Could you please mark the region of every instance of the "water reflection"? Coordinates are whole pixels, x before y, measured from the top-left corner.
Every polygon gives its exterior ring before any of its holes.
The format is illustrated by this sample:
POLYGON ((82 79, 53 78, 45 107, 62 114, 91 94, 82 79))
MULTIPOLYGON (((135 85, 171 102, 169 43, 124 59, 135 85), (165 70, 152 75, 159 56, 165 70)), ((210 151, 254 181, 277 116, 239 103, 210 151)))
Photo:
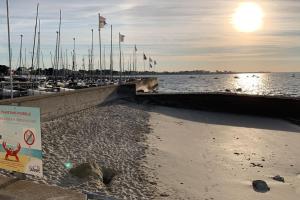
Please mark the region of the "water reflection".
POLYGON ((243 73, 239 74, 200 75, 159 75, 159 92, 218 92, 224 92, 239 93, 255 95, 268 95, 272 96, 277 95, 283 96, 300 97, 300 73, 243 73))
POLYGON ((236 92, 243 92, 249 94, 260 94, 261 88, 263 84, 263 81, 265 77, 265 74, 240 74, 236 76, 235 76, 233 81, 236 89, 235 88, 236 92))

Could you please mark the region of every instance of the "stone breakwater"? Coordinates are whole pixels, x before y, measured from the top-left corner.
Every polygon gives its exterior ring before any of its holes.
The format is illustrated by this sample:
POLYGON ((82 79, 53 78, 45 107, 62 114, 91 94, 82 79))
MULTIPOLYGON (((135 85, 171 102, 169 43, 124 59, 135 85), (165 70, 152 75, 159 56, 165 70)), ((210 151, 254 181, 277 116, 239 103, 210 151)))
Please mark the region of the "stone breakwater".
MULTIPOLYGON (((43 149, 44 179, 38 179, 27 175, 27 178, 39 183, 43 183, 51 185, 56 185, 82 192, 94 192, 114 197, 118 199, 151 199, 154 194, 155 188, 150 183, 150 176, 144 160, 147 148, 145 141, 150 130, 148 123, 149 121, 149 115, 142 106, 120 101, 102 106, 95 107, 50 121, 42 123, 42 141, 43 149), (98 163, 100 166, 110 168, 118 172, 109 185, 106 185, 97 178, 81 179, 73 177, 65 166, 65 163, 71 163, 75 165, 91 161, 98 163)), ((0 171, 7 176, 11 176, 8 172, 0 171)))

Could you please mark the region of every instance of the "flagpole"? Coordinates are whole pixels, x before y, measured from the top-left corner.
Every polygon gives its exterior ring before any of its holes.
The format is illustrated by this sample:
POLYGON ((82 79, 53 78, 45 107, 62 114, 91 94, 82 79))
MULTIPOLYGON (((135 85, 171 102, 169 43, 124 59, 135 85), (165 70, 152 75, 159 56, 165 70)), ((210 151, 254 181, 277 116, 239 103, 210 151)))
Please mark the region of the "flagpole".
POLYGON ((131 79, 132 73, 132 57, 130 54, 129 63, 129 73, 131 79))
POLYGON ((126 78, 125 65, 124 58, 124 54, 122 51, 122 70, 124 78, 125 83, 126 82, 126 78))
POLYGON ((132 67, 134 78, 138 77, 136 75, 135 61, 134 63, 135 57, 135 49, 134 47, 132 58, 132 67))
MULTIPOLYGON (((103 58, 103 70, 106 71, 106 51, 105 46, 104 44, 103 58)), ((105 73, 104 77, 105 79, 105 75, 106 75, 105 73)))
POLYGON ((143 57, 144 67, 144 74, 145 72, 145 53, 143 53, 143 57))
POLYGON ((130 63, 130 59, 132 58, 129 58, 128 61, 128 69, 127 78, 130 79, 130 68, 131 70, 130 63))
POLYGON ((100 17, 101 17, 100 13, 98 14, 99 20, 98 18, 99 23, 98 21, 99 25, 99 31, 98 29, 99 33, 99 41, 100 55, 100 77, 101 83, 103 79, 102 68, 102 48, 101 44, 102 46, 101 41, 101 32, 100 17))
POLYGON ((89 76, 88 74, 88 79, 91 80, 90 75, 91 77, 91 51, 92 50, 88 49, 88 54, 89 62, 88 67, 89 65, 89 74, 88 72, 89 76))
POLYGON ((137 60, 137 49, 135 44, 135 46, 134 53, 135 51, 135 56, 134 60, 135 66, 137 77, 138 79, 138 73, 137 60))
POLYGON ((9 4, 8 0, 6 0, 7 14, 7 21, 8 37, 8 46, 9 58, 10 80, 10 85, 11 89, 10 91, 11 95, 11 99, 13 99, 13 84, 12 69, 11 63, 12 59, 11 50, 11 44, 10 31, 10 27, 9 12, 9 4))
POLYGON ((138 76, 136 62, 135 63, 136 57, 136 47, 134 47, 134 52, 133 59, 133 63, 135 74, 136 79, 138 76))

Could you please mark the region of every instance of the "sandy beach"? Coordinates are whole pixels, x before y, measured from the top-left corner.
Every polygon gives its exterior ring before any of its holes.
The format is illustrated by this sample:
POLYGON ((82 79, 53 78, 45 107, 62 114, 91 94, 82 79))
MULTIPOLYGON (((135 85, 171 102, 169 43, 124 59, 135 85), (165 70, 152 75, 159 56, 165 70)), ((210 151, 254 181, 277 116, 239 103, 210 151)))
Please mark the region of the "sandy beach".
MULTIPOLYGON (((118 101, 89 109, 50 121, 42 123, 42 137, 44 177, 42 179, 26 175, 26 179, 39 183, 58 186, 82 192, 93 192, 104 198, 112 197, 109 199, 151 199, 155 189, 148 181, 150 173, 144 166, 147 145, 146 140, 150 131, 149 124, 149 113, 143 110, 143 106, 139 106, 135 104, 122 101, 118 101), (96 162, 102 167, 110 168, 116 171, 116 175, 110 184, 106 185, 98 179, 92 177, 87 180, 81 180, 70 175, 69 171, 64 164, 70 162, 75 166, 90 161, 96 162)), ((1 174, 9 177, 14 176, 7 171, 1 170, 1 174)))
POLYGON ((295 200, 299 199, 300 193, 300 153, 299 149, 300 135, 300 127, 278 119, 265 118, 230 114, 215 113, 160 107, 152 107, 150 122, 152 130, 149 140, 150 147, 147 158, 150 167, 154 169, 155 174, 158 179, 158 196, 154 199, 193 199, 214 200, 265 199, 280 200, 284 199, 295 200), (265 180, 270 187, 270 191, 266 193, 257 193, 252 189, 252 180, 265 180), (279 182, 272 179, 276 174, 284 177, 285 183, 279 182))
MULTIPOLYGON (((111 199, 170 199, 213 200, 265 199, 280 200, 284 199, 297 200, 300 194, 300 153, 298 148, 300 140, 300 127, 283 120, 249 116, 188 110, 137 104, 120 100, 108 104, 92 108, 50 121, 42 123, 42 135, 44 178, 38 178, 27 175, 25 179, 40 183, 58 186, 81 192, 93 192, 104 198, 111 199), (110 168, 116 171, 116 175, 108 185, 96 178, 90 177, 87 181, 71 176, 69 170, 65 167, 65 163, 71 163, 75 166, 92 160, 103 167, 110 168), (270 191, 266 193, 257 193, 252 189, 252 180, 265 180, 270 187, 270 191), (286 183, 278 182, 271 178, 277 175, 284 177, 286 183)), ((14 176, 7 171, 1 170, 1 174, 10 177, 14 176)))

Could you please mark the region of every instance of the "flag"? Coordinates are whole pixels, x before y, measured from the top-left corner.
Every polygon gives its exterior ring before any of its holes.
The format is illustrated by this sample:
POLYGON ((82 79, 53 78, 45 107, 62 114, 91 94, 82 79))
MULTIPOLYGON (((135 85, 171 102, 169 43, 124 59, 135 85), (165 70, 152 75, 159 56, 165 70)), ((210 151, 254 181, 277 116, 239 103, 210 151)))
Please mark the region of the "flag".
POLYGON ((153 61, 149 56, 149 62, 152 63, 153 61))
POLYGON ((145 54, 143 54, 143 59, 146 60, 147 60, 147 58, 145 54))
POLYGON ((107 23, 106 22, 106 18, 104 18, 104 17, 99 15, 99 28, 104 28, 104 27, 107 23))
POLYGON ((156 59, 154 62, 154 65, 157 65, 156 59))
POLYGON ((139 51, 138 50, 135 44, 135 52, 139 51))
POLYGON ((119 38, 120 42, 124 42, 125 37, 126 36, 119 33, 119 38))

